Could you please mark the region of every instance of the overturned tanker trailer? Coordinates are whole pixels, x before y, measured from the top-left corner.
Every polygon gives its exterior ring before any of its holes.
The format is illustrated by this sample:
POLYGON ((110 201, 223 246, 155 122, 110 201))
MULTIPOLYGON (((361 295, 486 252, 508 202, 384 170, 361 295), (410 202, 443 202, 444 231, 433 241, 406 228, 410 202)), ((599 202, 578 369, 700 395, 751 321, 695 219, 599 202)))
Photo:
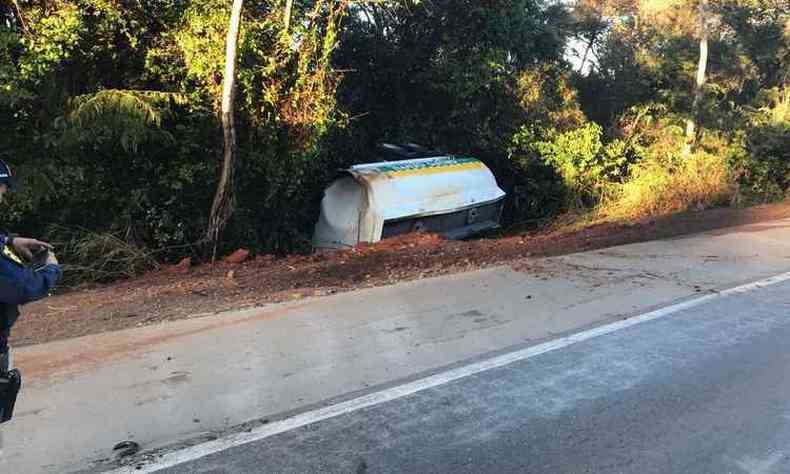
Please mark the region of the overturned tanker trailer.
POLYGON ((451 239, 461 239, 498 227, 505 193, 498 185, 491 171, 480 161, 474 158, 447 156, 434 156, 425 158, 357 165, 342 171, 338 177, 325 191, 319 219, 315 229, 313 244, 318 249, 339 249, 353 247, 361 243, 372 243, 392 236, 419 231, 439 233, 451 239))

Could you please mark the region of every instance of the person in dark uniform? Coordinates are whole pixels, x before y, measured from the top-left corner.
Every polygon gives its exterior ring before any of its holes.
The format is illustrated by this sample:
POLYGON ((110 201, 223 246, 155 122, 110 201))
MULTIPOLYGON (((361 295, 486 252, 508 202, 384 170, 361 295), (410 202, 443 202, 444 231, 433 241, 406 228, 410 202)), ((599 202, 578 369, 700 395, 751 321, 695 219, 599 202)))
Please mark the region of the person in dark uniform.
MULTIPOLYGON (((19 306, 48 296, 50 291, 58 282, 63 274, 50 244, 34 239, 16 236, 0 231, 0 424, 11 419, 14 406, 21 384, 20 372, 12 367, 11 353, 8 343, 11 329, 19 316, 19 306)), ((0 159, 0 203, 7 191, 15 189, 15 183, 10 167, 0 159)))

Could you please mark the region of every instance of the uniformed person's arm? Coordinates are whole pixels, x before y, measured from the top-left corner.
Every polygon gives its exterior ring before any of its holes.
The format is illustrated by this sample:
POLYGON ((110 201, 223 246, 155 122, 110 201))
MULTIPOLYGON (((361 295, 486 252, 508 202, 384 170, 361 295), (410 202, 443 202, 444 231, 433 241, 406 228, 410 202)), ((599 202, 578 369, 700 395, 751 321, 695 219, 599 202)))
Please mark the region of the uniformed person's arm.
POLYGON ((0 302, 8 304, 25 304, 42 298, 48 295, 51 289, 56 286, 62 275, 59 265, 47 264, 37 268, 24 267, 9 259, 0 257, 0 302))

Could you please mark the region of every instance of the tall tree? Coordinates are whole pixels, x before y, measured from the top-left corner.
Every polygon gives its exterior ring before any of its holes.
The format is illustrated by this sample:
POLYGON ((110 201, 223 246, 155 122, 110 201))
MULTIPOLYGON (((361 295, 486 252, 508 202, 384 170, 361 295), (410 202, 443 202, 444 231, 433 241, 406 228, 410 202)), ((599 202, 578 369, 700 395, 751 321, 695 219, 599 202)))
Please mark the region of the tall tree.
POLYGON ((212 261, 216 258, 217 247, 223 230, 233 212, 234 200, 233 190, 234 188, 233 179, 236 150, 236 134, 234 113, 237 51, 243 0, 234 0, 226 40, 226 52, 223 85, 221 113, 224 144, 223 161, 220 179, 218 185, 212 206, 207 229, 207 238, 212 247, 212 261))
POLYGON ((292 14, 293 0, 286 0, 284 12, 284 28, 286 33, 289 31, 292 14))
POLYGON ((699 120, 701 106, 704 95, 704 88, 706 80, 706 74, 708 58, 708 37, 709 33, 708 18, 708 0, 699 0, 698 10, 700 35, 699 46, 699 55, 696 78, 694 96, 691 115, 687 120, 686 127, 686 138, 689 146, 693 145, 696 135, 696 127, 699 120))
MULTIPOLYGON (((591 55, 605 38, 616 20, 631 14, 638 8, 636 0, 576 0, 572 8, 573 26, 575 43, 584 48, 578 70, 579 74, 584 74, 591 55)), ((578 54, 579 50, 574 52, 578 54)))

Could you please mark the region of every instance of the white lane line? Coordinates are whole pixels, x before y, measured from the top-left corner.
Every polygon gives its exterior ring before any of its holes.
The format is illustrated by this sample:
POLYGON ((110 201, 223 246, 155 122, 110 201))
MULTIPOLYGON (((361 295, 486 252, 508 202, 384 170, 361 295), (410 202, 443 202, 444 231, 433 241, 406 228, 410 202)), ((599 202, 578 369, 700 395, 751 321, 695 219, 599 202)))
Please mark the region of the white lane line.
POLYGON ((269 437, 335 417, 391 401, 492 369, 498 368, 614 332, 698 306, 716 299, 744 293, 790 280, 790 272, 665 307, 624 320, 612 323, 520 350, 477 362, 420 379, 415 381, 307 412, 276 422, 258 427, 248 432, 234 434, 163 455, 157 459, 138 468, 138 463, 109 472, 115 474, 150 473, 199 459, 203 457, 235 447, 265 439, 269 437))

